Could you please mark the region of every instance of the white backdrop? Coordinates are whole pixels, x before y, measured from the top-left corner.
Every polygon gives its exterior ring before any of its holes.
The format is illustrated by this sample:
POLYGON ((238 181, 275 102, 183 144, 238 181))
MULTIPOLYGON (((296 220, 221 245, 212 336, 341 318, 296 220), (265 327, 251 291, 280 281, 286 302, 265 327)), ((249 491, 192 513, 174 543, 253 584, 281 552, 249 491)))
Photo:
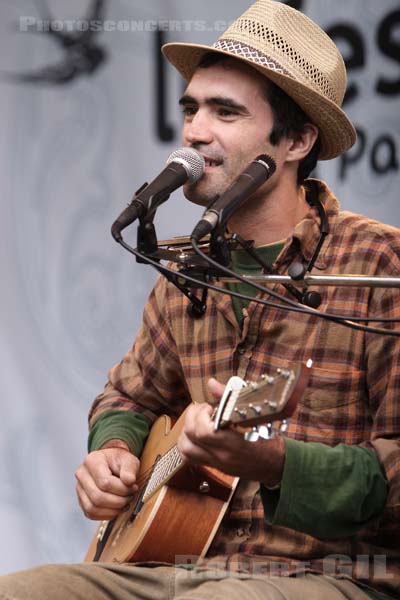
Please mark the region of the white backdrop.
MULTIPOLYGON (((169 153, 179 146, 180 117, 176 104, 183 85, 172 69, 167 69, 167 119, 176 134, 167 144, 158 139, 155 123, 154 21, 170 19, 179 25, 167 25, 166 40, 213 41, 220 35, 221 22, 239 15, 248 5, 248 1, 153 0, 145 4, 136 0, 109 0, 105 18, 114 23, 134 21, 127 31, 101 31, 95 39, 108 53, 108 61, 92 76, 83 76, 66 85, 19 83, 4 79, 4 72, 30 72, 62 61, 64 54, 56 39, 34 30, 20 31, 23 17, 42 18, 45 14, 44 0, 2 0, 0 7, 0 158, 1 330, 0 359, 2 383, 0 453, 0 515, 2 530, 0 573, 45 562, 78 561, 83 557, 95 527, 81 516, 75 500, 74 470, 86 453, 87 413, 94 396, 102 389, 108 368, 117 361, 132 341, 140 320, 142 308, 155 276, 148 266, 139 265, 111 239, 108 228, 139 186, 159 173, 169 153)), ((303 10, 326 28, 341 26, 339 44, 350 64, 349 81, 357 92, 346 108, 361 132, 362 142, 344 159, 321 165, 318 174, 326 178, 346 208, 400 226, 399 126, 399 0, 303 0, 303 10)), ((157 227, 160 238, 189 233, 200 213, 178 194, 158 212, 157 227)), ((76 0, 51 0, 52 17, 65 20, 82 17, 89 3, 76 0)))

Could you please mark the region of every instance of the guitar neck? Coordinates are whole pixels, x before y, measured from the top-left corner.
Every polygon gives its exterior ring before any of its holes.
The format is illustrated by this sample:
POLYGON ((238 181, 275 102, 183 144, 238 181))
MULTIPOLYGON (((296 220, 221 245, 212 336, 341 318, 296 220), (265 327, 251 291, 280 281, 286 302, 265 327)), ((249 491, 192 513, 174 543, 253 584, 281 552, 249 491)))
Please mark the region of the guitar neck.
MULTIPOLYGON (((237 376, 232 377, 228 382, 216 413, 213 417, 215 431, 221 426, 233 426, 252 427, 261 423, 267 423, 279 419, 284 419, 291 415, 295 409, 299 398, 303 393, 308 381, 312 362, 308 361, 307 365, 299 365, 291 369, 277 369, 274 375, 263 375, 259 381, 247 383, 237 376)), ((176 443, 164 454, 157 456, 150 475, 141 496, 141 502, 145 502, 162 487, 182 468, 183 462, 178 449, 176 443)), ((186 410, 182 415, 173 429, 175 443, 183 426, 186 410)))

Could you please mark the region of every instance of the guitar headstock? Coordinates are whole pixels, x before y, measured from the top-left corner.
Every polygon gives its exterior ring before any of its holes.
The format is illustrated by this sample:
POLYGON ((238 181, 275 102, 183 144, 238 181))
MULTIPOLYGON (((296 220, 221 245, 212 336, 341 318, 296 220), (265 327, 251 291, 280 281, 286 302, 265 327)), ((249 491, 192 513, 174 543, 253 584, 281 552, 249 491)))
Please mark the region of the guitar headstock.
POLYGON ((278 369, 270 374, 263 375, 257 382, 245 382, 237 377, 231 379, 223 395, 214 420, 214 429, 218 430, 229 425, 254 426, 259 424, 287 418, 293 413, 306 388, 311 370, 311 360, 305 364, 296 365, 292 368, 278 369))

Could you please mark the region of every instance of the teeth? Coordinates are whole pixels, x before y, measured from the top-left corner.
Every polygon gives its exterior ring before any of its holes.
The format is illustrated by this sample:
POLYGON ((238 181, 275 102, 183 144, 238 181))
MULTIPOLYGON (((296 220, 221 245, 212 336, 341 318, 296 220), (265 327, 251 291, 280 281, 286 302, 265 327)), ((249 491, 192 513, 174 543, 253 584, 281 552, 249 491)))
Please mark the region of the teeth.
POLYGON ((217 163, 213 161, 206 159, 205 162, 206 166, 210 166, 211 167, 216 166, 217 163))

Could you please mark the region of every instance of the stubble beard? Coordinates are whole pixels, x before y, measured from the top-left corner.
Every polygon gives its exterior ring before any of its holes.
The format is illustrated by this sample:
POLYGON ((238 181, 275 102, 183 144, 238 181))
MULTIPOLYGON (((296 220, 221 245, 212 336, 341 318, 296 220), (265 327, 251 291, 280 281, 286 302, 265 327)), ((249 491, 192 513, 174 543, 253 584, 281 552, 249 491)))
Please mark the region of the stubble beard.
POLYGON ((190 184, 186 184, 183 189, 184 196, 192 203, 200 206, 207 207, 212 203, 220 196, 222 192, 212 188, 208 189, 202 188, 199 182, 190 184))
POLYGON ((214 173, 205 174, 200 180, 194 183, 189 183, 185 184, 183 191, 186 198, 191 202, 199 206, 207 207, 223 194, 229 187, 241 171, 241 166, 239 166, 235 169, 228 169, 226 165, 217 167, 218 171, 214 173))

